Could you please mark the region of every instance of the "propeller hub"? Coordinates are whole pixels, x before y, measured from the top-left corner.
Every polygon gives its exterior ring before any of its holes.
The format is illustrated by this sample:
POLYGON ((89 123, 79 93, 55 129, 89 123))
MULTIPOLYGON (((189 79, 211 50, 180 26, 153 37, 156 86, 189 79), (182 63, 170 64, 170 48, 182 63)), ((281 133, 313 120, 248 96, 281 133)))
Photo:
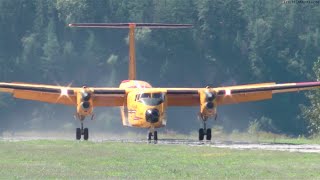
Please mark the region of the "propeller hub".
POLYGON ((216 97, 216 95, 214 93, 210 92, 206 92, 206 101, 209 102, 214 101, 216 97))
POLYGON ((85 101, 89 101, 91 97, 91 94, 87 92, 82 92, 82 100, 85 101))

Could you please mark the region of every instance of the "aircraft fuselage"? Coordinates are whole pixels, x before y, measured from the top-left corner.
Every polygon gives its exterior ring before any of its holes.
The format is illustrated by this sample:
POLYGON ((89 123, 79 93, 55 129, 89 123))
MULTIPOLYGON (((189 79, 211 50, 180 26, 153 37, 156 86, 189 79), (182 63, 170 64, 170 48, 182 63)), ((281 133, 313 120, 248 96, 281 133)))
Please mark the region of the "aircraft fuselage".
POLYGON ((150 84, 144 81, 132 80, 125 80, 120 84, 120 88, 134 88, 135 90, 127 94, 124 105, 120 108, 121 112, 122 122, 124 126, 130 126, 144 128, 157 128, 162 127, 166 125, 166 111, 167 103, 165 95, 165 92, 157 91, 148 91, 148 88, 153 88, 150 84))

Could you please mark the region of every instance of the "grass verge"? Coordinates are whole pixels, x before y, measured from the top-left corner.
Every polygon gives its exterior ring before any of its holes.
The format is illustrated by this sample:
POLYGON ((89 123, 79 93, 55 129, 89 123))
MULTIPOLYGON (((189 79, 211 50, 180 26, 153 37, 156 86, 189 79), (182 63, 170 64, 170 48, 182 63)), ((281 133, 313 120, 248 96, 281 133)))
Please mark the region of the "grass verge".
POLYGON ((80 142, 64 140, 35 140, 33 141, 10 142, 4 141, 0 141, 0 177, 6 179, 18 178, 27 179, 57 178, 60 179, 95 179, 112 178, 149 179, 153 178, 162 179, 191 179, 218 178, 245 179, 249 178, 264 179, 285 179, 289 178, 300 179, 314 179, 319 178, 320 158, 319 154, 307 153, 298 153, 254 150, 250 151, 246 151, 215 148, 203 146, 202 147, 181 145, 159 145, 139 143, 112 143, 108 142, 102 143, 86 142, 80 141, 80 142))

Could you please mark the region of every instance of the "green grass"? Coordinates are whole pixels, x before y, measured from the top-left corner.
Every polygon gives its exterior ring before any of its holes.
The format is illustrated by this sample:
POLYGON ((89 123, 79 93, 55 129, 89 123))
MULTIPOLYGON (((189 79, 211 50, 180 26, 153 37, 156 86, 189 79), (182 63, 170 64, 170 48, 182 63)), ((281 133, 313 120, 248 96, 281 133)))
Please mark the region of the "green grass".
MULTIPOLYGON (((303 136, 295 137, 291 137, 284 134, 277 134, 265 132, 262 131, 252 134, 244 132, 237 132, 229 133, 213 131, 212 140, 215 141, 239 141, 244 142, 259 143, 263 143, 294 144, 320 144, 320 136, 309 137, 309 138, 303 136)), ((168 139, 185 139, 198 140, 198 132, 195 132, 195 131, 187 135, 185 134, 178 134, 172 133, 160 134, 161 138, 168 139)), ((133 137, 140 137, 138 138, 143 139, 146 137, 137 135, 133 137)))
POLYGON ((295 137, 290 137, 286 135, 282 134, 277 134, 265 132, 261 131, 253 134, 245 133, 232 133, 227 135, 225 134, 221 134, 215 137, 218 139, 224 140, 243 141, 249 142, 266 143, 276 143, 295 144, 320 144, 320 137, 312 137, 308 138, 303 136, 295 137))
POLYGON ((139 143, 113 143, 107 142, 103 143, 67 141, 65 140, 37 140, 33 141, 12 142, 0 141, 0 177, 4 179, 36 179, 50 178, 69 179, 86 179, 90 178, 99 179, 105 178, 128 179, 199 179, 220 179, 224 178, 231 179, 285 179, 289 178, 300 179, 311 179, 320 178, 320 158, 319 154, 311 153, 296 153, 272 151, 266 151, 252 150, 246 151, 215 148, 205 146, 167 145, 159 145, 139 143))

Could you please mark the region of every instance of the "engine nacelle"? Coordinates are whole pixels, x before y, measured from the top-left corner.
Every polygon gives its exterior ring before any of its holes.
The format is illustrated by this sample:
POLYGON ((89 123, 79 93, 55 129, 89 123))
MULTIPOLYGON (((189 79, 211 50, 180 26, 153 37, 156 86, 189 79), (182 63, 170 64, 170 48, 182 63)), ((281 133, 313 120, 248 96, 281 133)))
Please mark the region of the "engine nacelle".
POLYGON ((208 89, 205 90, 200 92, 200 114, 202 117, 203 118, 208 118, 216 115, 216 101, 217 95, 216 97, 216 92, 208 88, 208 89))
POLYGON ((92 97, 92 93, 89 88, 84 87, 80 92, 77 92, 77 113, 80 115, 84 116, 91 115, 93 111, 93 104, 92 97))

